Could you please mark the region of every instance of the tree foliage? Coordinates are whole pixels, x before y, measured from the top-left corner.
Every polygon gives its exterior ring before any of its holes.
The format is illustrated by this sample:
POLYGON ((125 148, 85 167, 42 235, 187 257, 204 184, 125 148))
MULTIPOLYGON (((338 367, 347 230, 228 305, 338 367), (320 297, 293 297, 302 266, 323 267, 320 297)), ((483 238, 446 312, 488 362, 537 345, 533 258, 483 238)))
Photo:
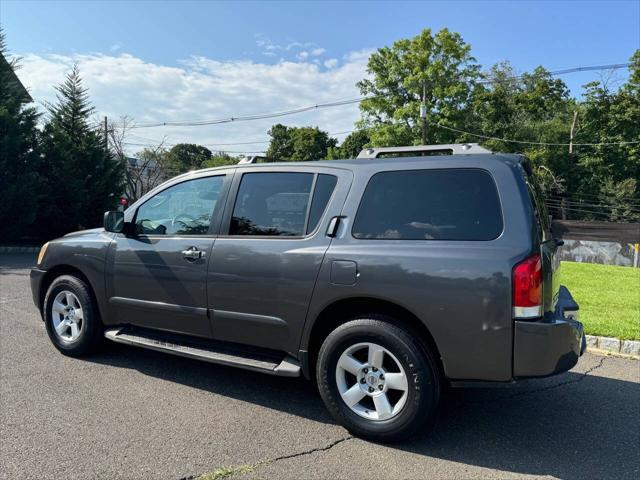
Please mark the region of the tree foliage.
MULTIPOLYGON (((362 95, 369 97, 360 104, 362 118, 358 126, 368 128, 373 145, 396 146, 421 144, 420 106, 424 98, 428 126, 441 122, 459 126, 466 118, 474 86, 480 75, 480 67, 470 53, 471 47, 463 41, 461 36, 446 29, 441 30, 434 35, 430 29, 425 29, 417 37, 395 41, 391 47, 380 48, 370 56, 367 68, 370 77, 357 83, 362 95)), ((427 132, 427 144, 450 143, 457 136, 448 130, 429 128, 427 132)))
POLYGON ((89 101, 87 91, 83 86, 78 68, 76 65, 67 76, 65 82, 57 88, 57 101, 47 107, 49 116, 42 133, 41 147, 43 152, 43 160, 40 166, 41 186, 44 200, 38 210, 38 216, 33 232, 36 236, 57 236, 84 227, 95 227, 101 225, 103 212, 114 207, 122 190, 123 172, 123 165, 115 159, 105 146, 104 133, 91 125, 90 119, 93 109, 89 101), (45 225, 47 234, 43 234, 42 230, 45 225))
POLYGON ((271 137, 271 139, 267 152, 267 157, 283 161, 300 161, 317 160, 326 158, 329 149, 337 145, 337 140, 331 137, 325 132, 316 127, 289 127, 279 124, 275 124, 268 132, 271 137))
MULTIPOLYGON (((369 77, 358 83, 361 93, 369 98, 361 102, 361 118, 357 125, 367 128, 370 146, 416 145, 421 143, 420 106, 424 92, 427 114, 427 139, 430 144, 479 142, 492 151, 524 153, 531 161, 552 207, 557 207, 566 200, 568 218, 637 221, 640 217, 640 144, 619 142, 640 140, 640 50, 636 51, 631 60, 630 76, 627 82, 615 91, 603 80, 585 84, 582 98, 572 98, 564 82, 541 66, 519 76, 507 61, 498 63, 483 74, 471 54, 470 46, 457 34, 444 29, 435 34, 427 29, 414 38, 400 40, 373 53, 368 62, 369 77), (612 145, 579 145, 590 143, 612 143, 612 145), (569 152, 572 129, 574 147, 569 152)), ((555 214, 560 215, 560 208, 553 208, 555 214)))
POLYGON ((203 166, 208 168, 225 166, 238 164, 239 158, 228 154, 228 153, 221 151, 219 152, 213 153, 209 159, 205 161, 203 166))
POLYGON ((172 147, 167 154, 167 169, 174 175, 192 170, 203 168, 205 166, 205 162, 211 159, 212 153, 209 149, 201 145, 184 143, 179 143, 172 147))
POLYGON ((368 131, 363 129, 352 131, 339 146, 330 148, 327 155, 327 159, 339 159, 356 158, 362 149, 370 143, 370 137, 368 131))
POLYGON ((24 236, 35 218, 40 192, 38 187, 39 177, 37 172, 40 161, 40 152, 36 126, 39 116, 35 108, 26 104, 20 86, 15 83, 14 71, 18 68, 18 63, 5 61, 7 50, 3 31, 0 28, 0 92, 0 206, 0 242, 17 240, 24 236))

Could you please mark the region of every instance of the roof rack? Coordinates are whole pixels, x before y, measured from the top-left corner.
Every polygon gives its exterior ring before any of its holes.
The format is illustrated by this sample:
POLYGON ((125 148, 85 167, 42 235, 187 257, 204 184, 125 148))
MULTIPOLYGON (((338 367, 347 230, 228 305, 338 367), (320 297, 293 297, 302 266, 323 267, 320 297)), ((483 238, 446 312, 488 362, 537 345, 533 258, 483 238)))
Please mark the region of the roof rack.
POLYGON ((276 160, 263 156, 253 155, 255 156, 241 156, 238 162, 238 164, 245 164, 266 163, 272 163, 276 161, 276 160))
POLYGON ((423 145, 415 146, 393 147, 375 147, 363 149, 359 154, 357 158, 368 158, 370 159, 391 156, 419 156, 425 153, 429 155, 434 155, 441 154, 448 155, 471 154, 491 154, 492 152, 480 146, 476 143, 466 143, 462 144, 423 145))

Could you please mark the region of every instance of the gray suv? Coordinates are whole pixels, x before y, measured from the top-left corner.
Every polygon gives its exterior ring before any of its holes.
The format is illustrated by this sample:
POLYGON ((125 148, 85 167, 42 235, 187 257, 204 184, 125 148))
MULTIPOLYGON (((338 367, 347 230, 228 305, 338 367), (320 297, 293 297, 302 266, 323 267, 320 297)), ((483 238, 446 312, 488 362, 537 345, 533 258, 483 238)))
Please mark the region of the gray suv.
POLYGON ((521 378, 550 376, 571 369, 585 349, 583 327, 577 320, 578 306, 559 281, 558 244, 551 234, 549 220, 526 158, 516 155, 465 152, 463 148, 452 155, 404 156, 321 162, 249 164, 191 172, 166 182, 122 212, 106 212, 104 228, 73 233, 45 244, 31 273, 32 296, 42 315, 51 341, 62 353, 76 357, 94 352, 102 339, 281 376, 303 376, 316 382, 323 400, 335 419, 356 435, 377 440, 399 440, 426 429, 434 418, 443 387, 509 383, 521 378))

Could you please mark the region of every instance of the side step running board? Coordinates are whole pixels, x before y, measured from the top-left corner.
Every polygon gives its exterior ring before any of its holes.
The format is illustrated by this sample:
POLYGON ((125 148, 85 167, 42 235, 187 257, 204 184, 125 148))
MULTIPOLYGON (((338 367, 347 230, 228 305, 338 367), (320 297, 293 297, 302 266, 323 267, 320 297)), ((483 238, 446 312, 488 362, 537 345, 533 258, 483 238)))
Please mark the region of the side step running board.
POLYGON ((247 350, 221 342, 192 342, 179 336, 154 331, 133 329, 126 327, 105 330, 105 338, 116 342, 131 345, 186 357, 260 372, 277 376, 296 377, 301 376, 301 366, 297 360, 289 356, 277 357, 270 355, 263 355, 253 351, 247 350))

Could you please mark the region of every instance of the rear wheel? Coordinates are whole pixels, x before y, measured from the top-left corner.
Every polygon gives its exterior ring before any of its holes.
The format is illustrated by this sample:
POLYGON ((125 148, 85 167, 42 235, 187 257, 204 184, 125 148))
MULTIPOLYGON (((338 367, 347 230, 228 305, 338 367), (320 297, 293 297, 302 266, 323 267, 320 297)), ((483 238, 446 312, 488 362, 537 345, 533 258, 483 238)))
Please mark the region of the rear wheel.
POLYGON ((102 326, 97 309, 89 288, 85 281, 77 277, 69 275, 63 275, 54 280, 47 291, 44 302, 44 315, 46 328, 50 339, 57 349, 66 355, 77 356, 88 354, 96 350, 102 339, 102 326))
POLYGON ((392 318, 370 315, 368 318, 357 318, 338 327, 326 338, 320 350, 317 365, 317 381, 322 398, 332 415, 353 434, 378 441, 398 441, 412 436, 427 429, 434 417, 440 394, 440 375, 435 361, 427 348, 406 330, 396 325, 392 318))

